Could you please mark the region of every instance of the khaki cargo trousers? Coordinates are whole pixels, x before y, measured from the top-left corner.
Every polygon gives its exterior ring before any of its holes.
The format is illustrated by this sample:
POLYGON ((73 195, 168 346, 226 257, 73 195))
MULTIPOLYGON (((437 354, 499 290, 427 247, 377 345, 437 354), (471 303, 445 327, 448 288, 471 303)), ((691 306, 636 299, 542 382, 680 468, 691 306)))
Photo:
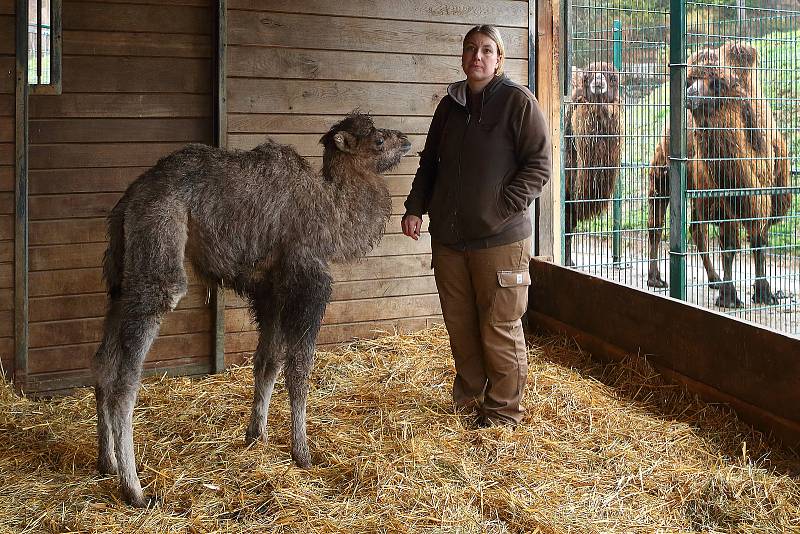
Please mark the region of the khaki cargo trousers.
POLYGON ((453 386, 453 400, 457 409, 464 411, 476 410, 492 422, 519 424, 524 412, 521 402, 527 378, 527 356, 521 318, 527 307, 530 278, 529 269, 531 240, 528 238, 514 243, 485 249, 458 251, 435 242, 432 245, 434 274, 456 369, 456 375, 453 386))

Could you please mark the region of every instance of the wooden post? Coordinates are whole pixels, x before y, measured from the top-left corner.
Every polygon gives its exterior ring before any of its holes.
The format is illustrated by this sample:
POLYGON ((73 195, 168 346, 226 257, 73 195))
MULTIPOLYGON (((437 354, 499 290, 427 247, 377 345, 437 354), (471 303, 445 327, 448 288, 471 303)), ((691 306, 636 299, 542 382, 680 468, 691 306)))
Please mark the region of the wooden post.
POLYGON ((29 311, 28 263, 28 80, 28 0, 16 0, 16 93, 15 136, 15 176, 16 180, 15 193, 15 293, 14 303, 15 317, 15 364, 13 378, 15 387, 19 392, 26 388, 28 371, 29 311))
MULTIPOLYGON (((227 134, 226 55, 227 36, 226 29, 226 10, 227 0, 220 0, 216 3, 215 26, 213 31, 215 46, 215 76, 216 82, 214 88, 215 97, 214 122, 214 145, 218 147, 227 147, 227 134)), ((218 373, 224 371, 225 367, 224 356, 225 325, 224 317, 225 313, 224 294, 223 288, 217 285, 212 290, 212 300, 214 323, 213 335, 214 337, 213 350, 212 373, 218 373)))
POLYGON ((549 123, 553 147, 552 152, 553 171, 550 182, 545 187, 537 204, 538 216, 538 239, 537 254, 543 256, 551 256, 556 263, 562 263, 562 188, 561 165, 561 110, 564 73, 561 64, 562 40, 563 32, 561 10, 561 0, 537 0, 536 9, 536 57, 536 96, 549 123))

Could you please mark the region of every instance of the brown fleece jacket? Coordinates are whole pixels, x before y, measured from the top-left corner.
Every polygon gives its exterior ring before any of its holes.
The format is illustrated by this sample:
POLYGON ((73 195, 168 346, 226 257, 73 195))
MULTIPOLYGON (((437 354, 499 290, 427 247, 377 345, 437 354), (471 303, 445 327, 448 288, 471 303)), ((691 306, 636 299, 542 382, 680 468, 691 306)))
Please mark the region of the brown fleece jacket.
POLYGON ((526 87, 516 84, 503 75, 492 80, 478 98, 470 99, 466 80, 451 84, 435 111, 411 190, 405 202, 406 214, 420 216, 429 212, 430 220, 429 230, 433 239, 457 249, 475 249, 503 245, 528 237, 531 233, 531 223, 527 208, 539 194, 551 175, 551 143, 547 124, 535 98, 526 87))

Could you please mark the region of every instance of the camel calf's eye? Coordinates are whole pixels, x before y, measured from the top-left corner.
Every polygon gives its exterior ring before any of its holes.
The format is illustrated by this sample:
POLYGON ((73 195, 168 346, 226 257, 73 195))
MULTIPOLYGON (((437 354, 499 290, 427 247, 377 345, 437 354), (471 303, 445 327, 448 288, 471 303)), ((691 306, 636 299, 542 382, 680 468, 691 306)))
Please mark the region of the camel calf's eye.
POLYGON ((382 146, 384 143, 384 139, 380 138, 376 139, 376 145, 378 146, 382 146))

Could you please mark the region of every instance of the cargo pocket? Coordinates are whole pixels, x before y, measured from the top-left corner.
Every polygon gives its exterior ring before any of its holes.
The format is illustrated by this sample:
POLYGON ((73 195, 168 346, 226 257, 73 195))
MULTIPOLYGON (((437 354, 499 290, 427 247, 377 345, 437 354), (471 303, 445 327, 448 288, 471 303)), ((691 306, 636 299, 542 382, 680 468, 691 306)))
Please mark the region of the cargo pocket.
POLYGON ((498 284, 493 300, 491 317, 493 324, 516 321, 524 314, 528 299, 528 288, 531 283, 529 270, 516 270, 512 271, 497 271, 498 284))

